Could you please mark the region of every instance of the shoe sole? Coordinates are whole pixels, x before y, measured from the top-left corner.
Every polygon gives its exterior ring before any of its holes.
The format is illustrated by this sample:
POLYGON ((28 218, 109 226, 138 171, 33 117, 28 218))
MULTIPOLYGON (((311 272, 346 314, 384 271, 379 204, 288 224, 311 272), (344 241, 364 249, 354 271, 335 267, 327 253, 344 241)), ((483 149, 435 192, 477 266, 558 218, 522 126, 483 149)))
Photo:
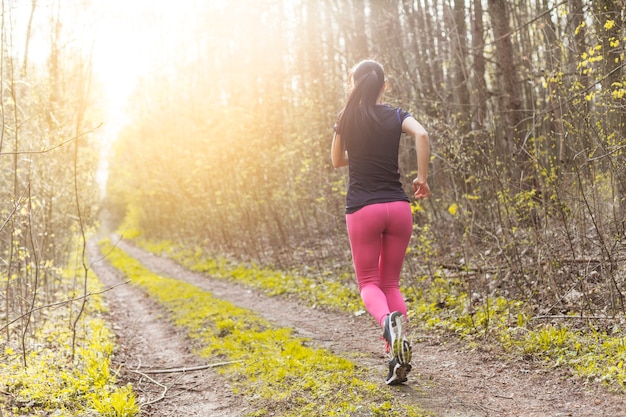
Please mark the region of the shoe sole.
POLYGON ((409 364, 412 358, 412 351, 410 343, 406 340, 407 339, 402 338, 402 346, 400 350, 400 354, 398 356, 398 360, 400 364, 404 365, 409 364))
POLYGON ((411 347, 408 341, 405 339, 403 331, 403 315, 392 313, 390 327, 391 332, 395 331, 395 339, 392 334, 393 345, 392 348, 392 355, 397 359, 400 364, 409 364, 411 360, 411 347))
POLYGON ((397 358, 400 352, 401 348, 400 342, 401 338, 400 339, 402 328, 402 317, 401 313, 397 312, 392 312, 388 319, 389 321, 390 344, 392 356, 397 358))

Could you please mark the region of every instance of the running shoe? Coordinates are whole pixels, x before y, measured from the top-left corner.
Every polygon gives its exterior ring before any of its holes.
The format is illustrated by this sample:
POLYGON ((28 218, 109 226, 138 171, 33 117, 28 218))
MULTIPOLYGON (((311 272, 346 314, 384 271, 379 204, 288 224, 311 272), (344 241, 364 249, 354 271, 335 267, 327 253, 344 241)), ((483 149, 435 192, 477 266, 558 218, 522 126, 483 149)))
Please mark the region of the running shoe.
POLYGON ((404 317, 401 312, 395 311, 386 317, 384 326, 383 337, 389 344, 392 355, 397 360, 400 365, 409 364, 411 360, 411 346, 405 336, 403 331, 404 317))
POLYGON ((387 385, 399 385, 407 381, 407 376, 411 369, 411 365, 407 363, 408 364, 400 364, 396 358, 392 358, 388 363, 389 367, 389 372, 387 376, 385 381, 387 385))

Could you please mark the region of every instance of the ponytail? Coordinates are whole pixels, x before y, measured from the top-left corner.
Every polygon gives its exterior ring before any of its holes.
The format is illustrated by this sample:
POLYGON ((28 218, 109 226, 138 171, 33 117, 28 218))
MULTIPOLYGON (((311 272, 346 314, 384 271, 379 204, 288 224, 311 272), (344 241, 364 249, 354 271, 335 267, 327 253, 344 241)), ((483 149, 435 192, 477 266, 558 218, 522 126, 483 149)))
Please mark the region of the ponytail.
POLYGON ((352 136, 361 132, 370 130, 376 128, 380 123, 375 113, 374 109, 384 83, 384 72, 382 66, 375 61, 367 60, 360 63, 356 66, 352 74, 353 88, 349 95, 345 106, 339 117, 338 126, 338 133, 344 136, 352 136))

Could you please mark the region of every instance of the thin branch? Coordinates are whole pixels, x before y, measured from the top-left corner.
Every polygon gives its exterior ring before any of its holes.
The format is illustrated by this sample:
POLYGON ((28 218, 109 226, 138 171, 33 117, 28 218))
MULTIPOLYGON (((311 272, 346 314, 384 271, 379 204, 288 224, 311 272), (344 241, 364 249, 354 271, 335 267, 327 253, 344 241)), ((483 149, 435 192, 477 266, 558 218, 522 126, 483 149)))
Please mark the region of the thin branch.
MULTIPOLYGON (((511 36, 515 33, 519 31, 540 19, 546 15, 552 13, 552 11, 565 4, 571 0, 563 0, 552 7, 535 16, 531 19, 512 29, 507 33, 497 38, 495 38, 491 41, 485 43, 480 47, 482 48, 493 45, 498 42, 511 36)), ((473 51, 477 47, 469 47, 467 51, 473 51)))
POLYGON ((169 368, 165 369, 152 369, 140 371, 130 370, 132 372, 144 374, 164 374, 169 373, 188 372, 201 370, 223 366, 243 362, 243 360, 238 360, 236 361, 220 362, 218 363, 202 365, 190 367, 169 368))
MULTIPOLYGON (((74 144, 73 171, 75 205, 77 214, 81 239, 81 263, 83 270, 83 294, 86 295, 87 291, 89 268, 86 264, 86 249, 87 241, 85 233, 85 229, 82 212, 80 204, 78 177, 78 143, 77 140, 74 144)), ((74 358, 76 341, 77 327, 79 321, 84 311, 86 303, 86 298, 83 300, 77 315, 72 326, 72 352, 71 357, 74 358)), ((76 131, 79 131, 80 122, 78 122, 76 131)))
POLYGON ((140 404, 141 406, 150 405, 165 399, 166 395, 169 390, 170 386, 167 386, 159 382, 147 375, 141 372, 137 371, 130 370, 130 371, 138 374, 144 377, 164 389, 163 391, 159 397, 153 400, 145 402, 140 404))
POLYGON ((593 162, 600 159, 611 156, 612 154, 616 154, 618 152, 622 151, 622 149, 626 148, 626 145, 623 145, 612 148, 612 149, 607 151, 603 154, 596 157, 590 158, 587 159, 588 162, 593 162))
POLYGON ((47 153, 64 146, 77 140, 89 134, 94 132, 102 126, 103 122, 94 128, 77 135, 58 144, 49 148, 45 148, 39 151, 20 151, 4 152, 0 152, 0 156, 5 155, 18 155, 39 154, 43 154, 47 153))
POLYGON ((13 216, 17 211, 20 207, 20 205, 28 189, 24 189, 24 190, 18 199, 15 203, 13 208, 2 225, 0 227, 0 232, 4 229, 13 216))
POLYGON ((31 170, 29 166, 29 180, 27 188, 28 192, 28 239, 29 237, 32 252, 33 262, 35 266, 34 277, 34 281, 32 284, 32 295, 29 309, 30 311, 27 316, 26 323, 24 324, 21 337, 23 362, 25 367, 27 366, 27 357, 26 340, 30 323, 32 318, 32 312, 35 305, 38 293, 40 270, 41 270, 40 259, 33 232, 32 209, 32 203, 31 184, 30 180, 31 170))
POLYGON ((127 284, 131 282, 131 279, 107 288, 101 291, 93 292, 77 297, 53 303, 48 304, 34 308, 17 317, 4 325, 5 326, 0 327, 0 331, 4 330, 14 323, 27 316, 34 312, 48 308, 51 308, 60 306, 88 298, 94 295, 97 295, 105 293, 119 286, 127 284))
POLYGON ((153 374, 157 374, 172 373, 193 371, 222 366, 234 363, 243 362, 240 360, 238 361, 222 362, 211 364, 189 367, 177 368, 154 370, 146 370, 142 371, 130 369, 126 369, 130 372, 140 375, 155 384, 163 388, 163 391, 159 397, 147 402, 141 403, 141 406, 150 405, 165 399, 167 393, 173 384, 167 386, 157 381, 148 375, 153 374))
POLYGON ((530 319, 533 320, 558 319, 587 320, 587 319, 594 320, 616 320, 618 317, 595 316, 580 316, 558 315, 541 315, 539 316, 535 316, 530 319))

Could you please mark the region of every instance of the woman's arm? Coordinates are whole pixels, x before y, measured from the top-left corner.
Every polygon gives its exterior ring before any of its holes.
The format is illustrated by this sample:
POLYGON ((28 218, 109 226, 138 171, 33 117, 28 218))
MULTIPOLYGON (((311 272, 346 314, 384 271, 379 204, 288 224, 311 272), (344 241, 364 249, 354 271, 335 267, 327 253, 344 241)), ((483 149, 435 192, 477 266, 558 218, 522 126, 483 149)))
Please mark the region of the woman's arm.
POLYGON ((430 158, 430 144, 428 134, 424 127, 412 117, 408 117, 403 121, 402 126, 403 132, 407 133, 415 138, 415 144, 417 156, 418 173, 417 177, 413 181, 414 197, 419 199, 427 197, 430 193, 430 189, 427 182, 428 174, 428 169, 430 158))
POLYGON ((343 142, 340 135, 335 132, 333 138, 331 148, 331 159, 333 167, 337 168, 349 165, 348 164, 348 155, 343 142))

